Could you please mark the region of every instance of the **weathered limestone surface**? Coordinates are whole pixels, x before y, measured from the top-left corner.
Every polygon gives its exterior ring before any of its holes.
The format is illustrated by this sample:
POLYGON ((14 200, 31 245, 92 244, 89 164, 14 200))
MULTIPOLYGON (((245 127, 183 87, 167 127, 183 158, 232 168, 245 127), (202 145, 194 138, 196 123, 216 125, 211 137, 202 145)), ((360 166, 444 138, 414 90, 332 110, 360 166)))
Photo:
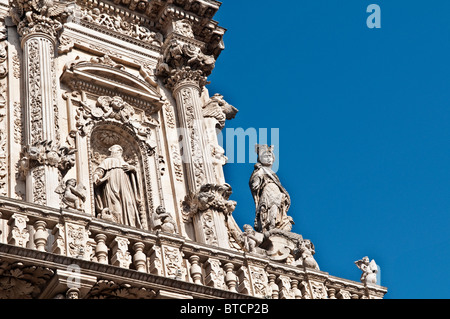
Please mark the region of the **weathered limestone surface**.
POLYGON ((228 160, 217 135, 239 112, 219 94, 210 95, 205 86, 224 47, 223 38, 225 31, 213 18, 222 3, 214 0, 162 0, 140 1, 78 0, 74 1, 0 0, 0 298, 91 299, 118 298, 130 299, 205 298, 241 299, 250 298, 300 299, 313 298, 382 298, 387 289, 376 285, 374 263, 356 262, 363 274, 361 283, 334 277, 320 269, 314 257, 315 249, 312 241, 292 232, 293 219, 288 215, 291 199, 271 167, 273 163, 273 146, 257 145, 258 162, 250 179, 250 186, 255 202, 255 222, 241 230, 233 216, 237 203, 233 200, 231 183, 227 183, 223 169, 228 160))

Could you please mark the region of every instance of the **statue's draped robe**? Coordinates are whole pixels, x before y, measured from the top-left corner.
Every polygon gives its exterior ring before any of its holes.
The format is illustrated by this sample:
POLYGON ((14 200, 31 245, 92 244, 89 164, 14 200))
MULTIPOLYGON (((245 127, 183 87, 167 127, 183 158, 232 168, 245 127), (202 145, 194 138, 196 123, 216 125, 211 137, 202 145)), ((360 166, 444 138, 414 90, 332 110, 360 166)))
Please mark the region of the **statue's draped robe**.
POLYGON ((282 185, 277 175, 269 168, 265 167, 259 163, 256 163, 255 169, 250 178, 250 182, 249 183, 256 207, 255 230, 260 231, 269 230, 272 228, 276 228, 286 230, 290 230, 291 225, 291 221, 287 215, 287 212, 290 206, 290 198, 288 193, 282 185), (275 212, 275 216, 270 215, 275 212))
POLYGON ((96 202, 97 208, 101 211, 106 208, 118 219, 118 223, 134 227, 142 228, 137 201, 139 201, 139 186, 136 174, 135 172, 125 172, 123 166, 128 164, 121 158, 114 158, 108 157, 97 167, 104 171, 100 182, 96 188, 96 202))

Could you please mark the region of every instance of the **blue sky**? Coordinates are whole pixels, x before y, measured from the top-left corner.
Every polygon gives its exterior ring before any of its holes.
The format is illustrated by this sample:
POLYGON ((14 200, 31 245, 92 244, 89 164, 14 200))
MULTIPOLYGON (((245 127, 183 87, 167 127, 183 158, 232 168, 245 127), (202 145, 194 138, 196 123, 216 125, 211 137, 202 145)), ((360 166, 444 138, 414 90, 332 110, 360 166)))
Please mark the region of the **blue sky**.
MULTIPOLYGON (((220 93, 240 111, 235 119, 227 122, 227 128, 279 128, 279 177, 293 199, 289 213, 295 220, 294 231, 313 241, 320 269, 332 275, 358 281, 361 273, 353 263, 366 255, 376 260, 381 269, 381 284, 389 289, 386 298, 396 299, 425 298, 450 298, 450 257, 448 245, 450 241, 450 27, 449 19, 450 1, 376 0, 287 0, 280 2, 264 0, 223 0, 223 4, 215 18, 228 30, 225 36, 226 49, 218 59, 208 87, 211 94, 220 93), (368 29, 366 7, 373 2, 381 7, 381 29, 368 29)), ((231 163, 225 166, 226 179, 235 190, 231 198, 238 202, 234 216, 240 226, 254 221, 254 204, 248 185, 254 163, 237 164, 231 163)))

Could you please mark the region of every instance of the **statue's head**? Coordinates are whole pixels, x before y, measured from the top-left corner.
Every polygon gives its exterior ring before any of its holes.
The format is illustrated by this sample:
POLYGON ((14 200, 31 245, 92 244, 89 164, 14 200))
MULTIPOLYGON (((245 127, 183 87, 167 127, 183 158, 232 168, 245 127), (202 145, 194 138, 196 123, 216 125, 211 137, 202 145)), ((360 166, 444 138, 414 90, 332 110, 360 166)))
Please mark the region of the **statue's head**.
POLYGON ((156 213, 158 214, 162 214, 166 213, 166 209, 162 206, 158 206, 156 209, 156 213))
POLYGON ((275 160, 274 151, 273 153, 274 146, 264 145, 256 145, 256 152, 258 156, 258 162, 265 166, 269 166, 268 167, 272 166, 275 160))
POLYGON ((77 185, 77 183, 76 179, 68 179, 66 182, 66 186, 71 186, 73 187, 77 185))
POLYGON ((108 149, 111 155, 111 157, 121 157, 123 153, 123 148, 119 145, 114 145, 108 149))

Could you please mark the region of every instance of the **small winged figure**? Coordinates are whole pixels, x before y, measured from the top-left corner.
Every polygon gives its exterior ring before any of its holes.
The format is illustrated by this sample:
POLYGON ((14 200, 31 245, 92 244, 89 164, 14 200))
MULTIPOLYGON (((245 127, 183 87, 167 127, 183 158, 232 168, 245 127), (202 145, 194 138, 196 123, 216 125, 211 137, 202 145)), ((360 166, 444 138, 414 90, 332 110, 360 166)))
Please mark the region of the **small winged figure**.
POLYGON ((71 2, 52 0, 31 0, 32 7, 42 15, 48 17, 52 17, 57 16, 66 11, 67 8, 69 4, 73 4, 76 2, 72 1, 71 2))
POLYGON ((363 272, 361 276, 361 282, 365 284, 377 284, 377 279, 378 267, 375 261, 374 260, 370 261, 370 260, 367 256, 360 259, 362 260, 355 261, 356 266, 363 272))
POLYGON ((57 193, 63 195, 62 202, 70 208, 82 211, 84 209, 83 205, 86 200, 86 187, 80 183, 79 185, 75 179, 68 179, 66 182, 61 184, 55 191, 57 193))

